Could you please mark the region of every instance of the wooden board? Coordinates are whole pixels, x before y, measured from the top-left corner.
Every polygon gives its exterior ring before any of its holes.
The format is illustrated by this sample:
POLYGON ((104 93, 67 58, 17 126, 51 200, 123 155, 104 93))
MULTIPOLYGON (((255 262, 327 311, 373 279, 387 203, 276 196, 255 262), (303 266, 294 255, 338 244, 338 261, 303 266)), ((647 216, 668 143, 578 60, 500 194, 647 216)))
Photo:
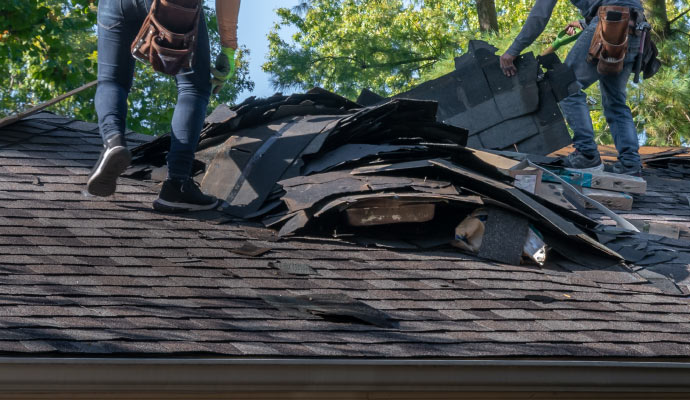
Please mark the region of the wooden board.
POLYGON ((93 81, 76 89, 55 98, 49 101, 36 106, 29 109, 21 113, 0 119, 0 128, 4 127, 11 124, 15 123, 27 117, 37 113, 68 98, 88 89, 96 85, 98 81, 93 81))
MULTIPOLYGON (((628 211, 632 209, 633 201, 633 197, 625 193, 605 190, 587 188, 583 188, 582 193, 587 196, 613 210, 621 210, 628 211)), ((585 207, 589 208, 595 208, 588 203, 585 207)))
POLYGON ((521 164, 521 161, 516 160, 496 154, 480 150, 472 149, 471 150, 476 157, 485 162, 492 165, 498 169, 506 172, 517 167, 521 164))
POLYGON ((646 232, 653 235, 661 236, 673 239, 680 239, 681 228, 679 225, 664 223, 659 223, 651 221, 637 220, 632 223, 637 226, 642 232, 646 232))
POLYGON ((541 186, 542 175, 542 171, 538 169, 532 168, 525 168, 527 169, 511 170, 509 171, 511 178, 512 176, 515 180, 513 184, 517 187, 527 191, 530 193, 537 193, 539 185, 541 186))
POLYGON ((542 184, 537 187, 535 194, 544 199, 552 203, 571 210, 575 210, 577 208, 565 198, 563 194, 563 189, 560 184, 548 182, 542 182, 542 184))
MULTIPOLYGON (((567 169, 559 169, 556 173, 564 180, 573 185, 590 188, 619 192, 642 194, 646 192, 647 182, 642 178, 633 176, 617 174, 605 172, 589 172, 567 169)), ((558 183, 552 178, 544 174, 543 181, 558 183)))
MULTIPOLYGON (((623 210, 628 211, 632 209, 633 201, 633 197, 625 193, 589 188, 586 187, 581 189, 584 195, 602 204, 608 208, 614 210, 623 210)), ((563 189, 561 184, 551 183, 544 182, 538 190, 537 194, 542 197, 557 204, 571 208, 573 208, 563 195, 563 189)), ((592 205, 588 203, 584 205, 588 208, 596 208, 592 205)))

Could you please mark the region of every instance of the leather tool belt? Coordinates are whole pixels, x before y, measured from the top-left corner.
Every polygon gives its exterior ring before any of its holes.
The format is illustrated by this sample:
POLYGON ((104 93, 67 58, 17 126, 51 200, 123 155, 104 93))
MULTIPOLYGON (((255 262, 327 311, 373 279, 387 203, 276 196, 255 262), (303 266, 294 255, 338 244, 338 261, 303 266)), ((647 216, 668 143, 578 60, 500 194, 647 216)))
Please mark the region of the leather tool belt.
POLYGON ((601 6, 598 10, 599 22, 595 31, 588 53, 587 61, 593 63, 597 64, 597 71, 603 75, 615 75, 621 72, 623 67, 625 58, 628 48, 628 37, 631 22, 630 15, 630 9, 627 7, 615 6, 601 6))
POLYGON ((151 9, 131 46, 131 50, 133 57, 152 66, 154 70, 170 75, 177 75, 184 69, 186 73, 191 73, 198 36, 198 31, 201 14, 201 0, 154 0, 151 9))

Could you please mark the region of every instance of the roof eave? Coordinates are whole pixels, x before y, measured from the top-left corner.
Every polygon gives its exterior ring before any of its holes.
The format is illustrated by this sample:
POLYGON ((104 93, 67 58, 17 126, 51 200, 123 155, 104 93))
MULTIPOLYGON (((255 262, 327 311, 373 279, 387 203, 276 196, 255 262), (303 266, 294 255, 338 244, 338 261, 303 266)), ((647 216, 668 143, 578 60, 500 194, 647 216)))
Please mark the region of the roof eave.
POLYGON ((203 359, 199 358, 157 359, 112 358, 0 358, 0 392, 35 391, 128 391, 136 390, 155 391, 333 391, 585 391, 630 392, 634 391, 685 392, 690 391, 690 362, 604 361, 482 360, 431 360, 335 359, 203 359))

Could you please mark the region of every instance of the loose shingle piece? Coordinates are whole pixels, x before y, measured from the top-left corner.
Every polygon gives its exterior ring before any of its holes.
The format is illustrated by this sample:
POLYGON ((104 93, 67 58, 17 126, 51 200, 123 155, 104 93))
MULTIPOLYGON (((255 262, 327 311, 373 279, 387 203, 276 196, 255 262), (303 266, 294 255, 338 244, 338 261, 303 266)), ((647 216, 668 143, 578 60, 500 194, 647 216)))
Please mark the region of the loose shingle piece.
POLYGON ((362 302, 356 300, 346 295, 338 294, 340 295, 320 295, 286 296, 263 296, 264 301, 278 309, 294 310, 305 313, 316 315, 333 322, 338 323, 350 323, 370 325, 382 328, 398 328, 398 324, 383 312, 373 308, 362 302))
POLYGON ((512 77, 506 77, 501 71, 496 48, 484 41, 470 40, 467 52, 455 60, 455 71, 434 80, 426 82, 409 91, 396 95, 395 98, 406 98, 438 101, 439 105, 438 120, 448 124, 468 129, 469 133, 468 143, 472 147, 546 155, 569 144, 571 140, 557 103, 575 90, 575 77, 572 71, 554 55, 536 58, 530 53, 524 54, 515 61, 518 73, 512 77))

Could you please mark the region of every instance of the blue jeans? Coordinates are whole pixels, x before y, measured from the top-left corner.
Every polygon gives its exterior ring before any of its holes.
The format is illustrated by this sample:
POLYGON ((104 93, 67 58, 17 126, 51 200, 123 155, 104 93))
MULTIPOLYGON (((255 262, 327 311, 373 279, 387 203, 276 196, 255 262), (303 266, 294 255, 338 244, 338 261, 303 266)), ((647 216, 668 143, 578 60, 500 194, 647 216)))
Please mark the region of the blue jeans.
MULTIPOLYGON (((95 100, 95 104, 101 136, 106 140, 113 135, 125 133, 127 109, 127 99, 133 80, 135 61, 130 52, 130 47, 150 8, 152 0, 100 0, 98 8, 98 84, 95 100)), ((199 29, 199 35, 193 68, 195 73, 176 76, 178 97, 172 119, 171 147, 167 157, 169 179, 186 180, 190 175, 194 156, 205 117, 210 96, 210 49, 205 20, 202 14, 199 29)), ((147 110, 151 112, 162 112, 165 110, 147 110)))
POLYGON ((627 166, 633 166, 640 165, 639 146, 637 133, 630 109, 626 103, 627 94, 626 89, 627 82, 633 68, 635 58, 639 49, 640 38, 633 35, 629 36, 629 45, 622 72, 614 76, 599 75, 595 64, 589 63, 586 60, 591 41, 598 22, 598 17, 595 17, 580 36, 566 58, 565 64, 572 68, 576 78, 581 88, 578 92, 564 99, 560 103, 564 115, 574 134, 573 143, 575 148, 584 154, 597 154, 597 146, 594 139, 594 132, 586 95, 583 91, 595 82, 599 81, 602 98, 603 111, 613 137, 620 161, 627 166))

